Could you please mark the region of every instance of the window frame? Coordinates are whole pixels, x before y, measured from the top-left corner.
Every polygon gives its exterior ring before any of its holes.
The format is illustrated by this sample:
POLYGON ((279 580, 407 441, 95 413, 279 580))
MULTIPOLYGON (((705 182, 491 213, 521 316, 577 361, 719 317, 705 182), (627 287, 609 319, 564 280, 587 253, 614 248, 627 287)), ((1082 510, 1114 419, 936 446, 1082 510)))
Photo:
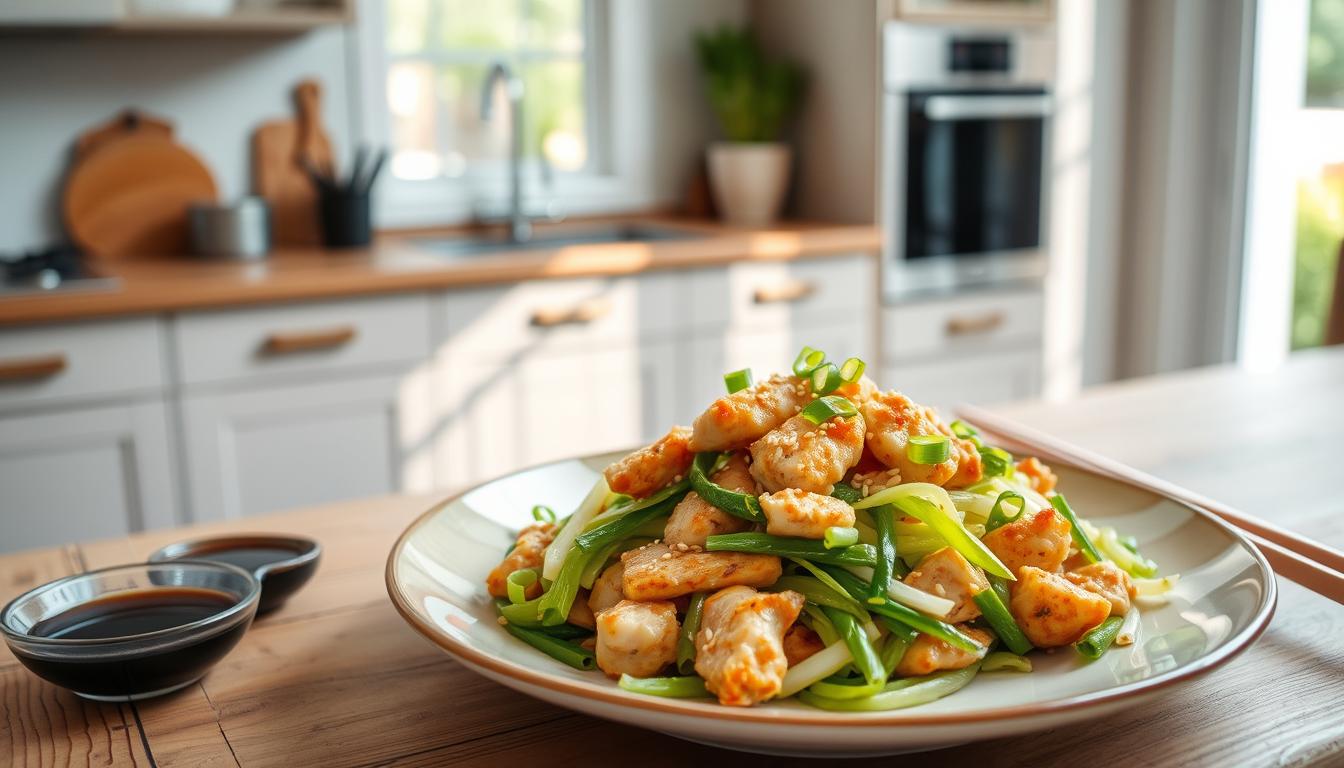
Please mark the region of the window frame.
MULTIPOLYGON (((614 62, 620 53, 609 30, 620 10, 608 0, 584 0, 585 127, 589 156, 585 169, 578 171, 555 171, 549 188, 542 184, 539 163, 526 161, 523 170, 524 209, 540 211, 553 202, 561 216, 606 213, 647 208, 655 202, 640 161, 614 139, 634 127, 611 106, 622 99, 614 62)), ((419 227, 458 224, 497 214, 507 206, 507 165, 503 162, 482 164, 460 176, 418 180, 399 179, 386 172, 378 182, 373 211, 375 225, 380 228, 419 227)), ((361 92, 354 126, 356 135, 372 146, 390 147, 390 118, 385 97, 390 56, 385 45, 385 3, 380 0, 359 0, 353 45, 361 92)))

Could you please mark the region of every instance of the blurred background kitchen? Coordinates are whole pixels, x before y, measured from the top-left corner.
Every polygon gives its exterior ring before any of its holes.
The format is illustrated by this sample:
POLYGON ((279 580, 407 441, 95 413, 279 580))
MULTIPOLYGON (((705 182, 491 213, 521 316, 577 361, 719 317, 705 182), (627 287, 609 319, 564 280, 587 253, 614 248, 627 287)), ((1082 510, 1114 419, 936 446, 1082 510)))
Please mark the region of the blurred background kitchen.
POLYGON ((721 391, 726 370, 783 371, 804 343, 863 360, 880 384, 938 405, 1069 396, 1122 379, 1221 363, 1273 369, 1296 350, 1344 340, 1344 291, 1336 274, 1344 214, 1344 0, 328 0, 3 0, 0 16, 0 552, 390 492, 452 489, 553 458, 627 447, 689 420, 721 391))

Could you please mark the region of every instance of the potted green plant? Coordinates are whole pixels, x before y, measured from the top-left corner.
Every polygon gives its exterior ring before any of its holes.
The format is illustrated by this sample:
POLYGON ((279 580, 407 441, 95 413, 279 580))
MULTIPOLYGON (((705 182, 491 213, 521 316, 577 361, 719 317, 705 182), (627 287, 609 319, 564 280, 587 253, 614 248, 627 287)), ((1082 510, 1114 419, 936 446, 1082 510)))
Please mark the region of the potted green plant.
POLYGON ((749 29, 724 26, 714 31, 697 34, 695 42, 710 104, 718 118, 725 140, 711 144, 707 152, 710 184, 720 215, 731 224, 766 225, 777 217, 787 188, 792 160, 790 148, 779 140, 784 125, 797 111, 805 86, 805 74, 796 63, 767 56, 749 29))

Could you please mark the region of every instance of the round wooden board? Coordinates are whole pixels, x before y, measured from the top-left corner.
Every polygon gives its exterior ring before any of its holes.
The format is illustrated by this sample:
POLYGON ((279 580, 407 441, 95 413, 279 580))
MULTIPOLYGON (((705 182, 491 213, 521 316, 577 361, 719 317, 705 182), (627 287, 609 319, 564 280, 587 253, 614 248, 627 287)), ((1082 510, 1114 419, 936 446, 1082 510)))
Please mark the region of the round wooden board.
POLYGON ((76 165, 67 181, 63 201, 63 215, 72 238, 89 256, 106 259, 183 254, 188 251, 187 210, 191 203, 216 201, 218 192, 210 172, 196 156, 164 135, 138 134, 116 139, 98 148, 76 165))

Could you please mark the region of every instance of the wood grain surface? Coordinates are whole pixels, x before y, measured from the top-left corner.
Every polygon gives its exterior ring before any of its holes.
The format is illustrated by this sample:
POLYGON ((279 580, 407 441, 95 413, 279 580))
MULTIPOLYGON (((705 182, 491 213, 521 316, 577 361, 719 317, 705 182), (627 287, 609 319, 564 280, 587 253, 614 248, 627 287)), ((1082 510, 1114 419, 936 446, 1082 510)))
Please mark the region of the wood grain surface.
POLYGON ((636 218, 581 220, 555 225, 537 225, 536 232, 570 231, 616 221, 649 223, 691 229, 704 237, 646 243, 614 243, 500 252, 482 258, 444 259, 415 244, 415 238, 462 237, 464 230, 436 230, 379 236, 371 248, 336 252, 319 249, 278 249, 264 263, 203 262, 187 258, 100 265, 102 272, 119 280, 114 289, 14 296, 0 299, 0 327, 81 319, 441 289, 534 279, 630 275, 650 271, 723 265, 745 261, 777 261, 879 252, 882 238, 877 227, 787 223, 764 228, 734 228, 708 221, 642 216, 636 218))
MULTIPOLYGON (((32 585, 75 570, 141 559, 156 547, 180 538, 224 531, 288 531, 317 536, 326 548, 316 579, 281 610, 258 621, 238 647, 198 685, 159 700, 121 706, 89 704, 36 679, 7 655, 0 658, 0 764, 22 766, 86 765, 239 766, 641 765, 778 765, 780 759, 732 753, 574 714, 517 694, 469 672, 410 630, 391 609, 382 584, 383 561, 398 531, 434 502, 434 497, 390 497, 0 557, 0 595, 7 598, 32 585)), ((1344 541, 1344 498, 1338 492, 1334 439, 1344 428, 1337 394, 1344 385, 1344 351, 1302 354, 1282 372, 1256 376, 1220 369, 1105 388, 1069 404, 1005 407, 1002 412, 1339 547, 1344 541)), ((1257 645, 1222 669, 1139 708, 1075 727, 920 754, 918 766, 1062 766, 1343 765, 1344 609, 1281 579, 1281 600, 1274 621, 1257 645)))

